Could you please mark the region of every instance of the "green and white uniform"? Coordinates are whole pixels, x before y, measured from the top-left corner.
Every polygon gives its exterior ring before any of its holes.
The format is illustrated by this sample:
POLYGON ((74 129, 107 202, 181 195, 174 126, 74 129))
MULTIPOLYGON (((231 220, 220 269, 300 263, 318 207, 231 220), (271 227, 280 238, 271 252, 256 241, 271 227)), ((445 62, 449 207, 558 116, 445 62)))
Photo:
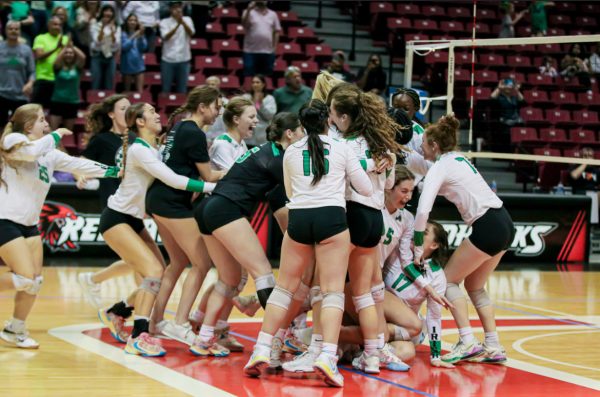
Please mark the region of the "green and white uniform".
POLYGON ((209 150, 210 162, 213 167, 218 170, 229 170, 238 158, 245 154, 248 149, 244 139, 239 144, 229 133, 225 133, 218 136, 213 142, 209 150))

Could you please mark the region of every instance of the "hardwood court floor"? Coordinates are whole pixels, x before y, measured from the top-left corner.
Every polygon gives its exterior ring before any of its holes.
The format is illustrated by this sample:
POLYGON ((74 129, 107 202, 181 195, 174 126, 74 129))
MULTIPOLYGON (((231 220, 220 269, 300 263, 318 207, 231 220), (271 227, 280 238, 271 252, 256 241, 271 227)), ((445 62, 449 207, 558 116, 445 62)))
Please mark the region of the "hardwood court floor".
MULTIPOLYGON (((596 342, 600 332, 600 272, 556 272, 524 271, 496 272, 489 285, 490 295, 496 304, 501 340, 510 358, 506 366, 465 364, 454 370, 432 369, 428 363, 428 347, 421 346, 409 373, 395 373, 384 371, 375 377, 355 373, 347 366, 341 367, 347 386, 342 390, 321 387, 318 381, 273 377, 257 380, 243 377, 241 370, 247 359, 258 330, 261 312, 250 322, 236 311, 233 316, 243 322, 232 324, 236 337, 246 345, 246 351, 223 359, 196 359, 189 354, 184 346, 172 341, 163 341, 168 353, 164 358, 151 360, 126 355, 99 325, 95 310, 85 302, 77 282, 77 274, 92 268, 51 267, 44 270, 44 286, 28 323, 31 335, 42 344, 38 351, 18 350, 0 342, 0 379, 4 396, 160 396, 197 395, 208 396, 233 395, 256 396, 359 396, 363 395, 392 396, 532 396, 568 394, 574 396, 600 396, 600 350, 596 342)), ((132 276, 107 281, 102 286, 103 299, 107 305, 128 293, 134 285, 132 276)), ((445 312, 443 339, 446 350, 457 340, 457 331, 449 313, 445 312)), ((12 293, 1 292, 0 319, 9 319, 12 308, 12 293)), ((179 283, 168 308, 173 311, 180 294, 179 283)), ((205 286, 215 277, 211 272, 205 286)), ((476 328, 477 335, 482 339, 481 328, 476 328)), ((251 292, 254 287, 250 282, 246 292, 251 292)))

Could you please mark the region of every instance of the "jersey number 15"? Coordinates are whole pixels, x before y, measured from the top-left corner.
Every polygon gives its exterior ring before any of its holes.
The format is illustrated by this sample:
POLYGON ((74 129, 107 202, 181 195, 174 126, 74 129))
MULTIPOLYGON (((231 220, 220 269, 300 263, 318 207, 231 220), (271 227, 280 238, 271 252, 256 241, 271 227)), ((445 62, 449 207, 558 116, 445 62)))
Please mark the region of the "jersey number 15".
MULTIPOLYGON (((311 166, 311 159, 309 150, 304 150, 302 151, 303 161, 303 166, 304 176, 309 176, 311 175, 311 171, 314 172, 314 166, 315 165, 311 166)), ((329 162, 327 158, 325 156, 324 161, 325 174, 328 174, 329 170, 329 162)), ((324 155, 327 156, 329 155, 329 151, 328 149, 324 149, 324 155)))

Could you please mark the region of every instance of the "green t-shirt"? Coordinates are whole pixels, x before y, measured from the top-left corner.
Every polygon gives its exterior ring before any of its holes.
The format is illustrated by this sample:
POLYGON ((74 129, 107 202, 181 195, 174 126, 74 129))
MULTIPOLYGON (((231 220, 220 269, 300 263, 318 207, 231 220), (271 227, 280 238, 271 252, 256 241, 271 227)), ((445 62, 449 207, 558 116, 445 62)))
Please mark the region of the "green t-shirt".
POLYGON ((15 21, 19 21, 24 20, 28 16, 30 8, 29 4, 25 1, 15 1, 11 3, 11 19, 15 21))
POLYGON ((309 87, 302 85, 299 91, 295 92, 291 90, 286 86, 276 89, 273 93, 274 99, 275 97, 278 112, 285 112, 298 113, 303 104, 309 101, 312 96, 312 91, 309 87))
POLYGON ((53 93, 51 100, 53 102, 76 104, 80 102, 79 97, 80 72, 75 66, 69 69, 61 68, 59 71, 55 72, 55 83, 53 93))
POLYGON ((545 7, 546 1, 536 1, 530 5, 530 10, 532 30, 533 33, 541 32, 545 32, 547 29, 547 18, 546 11, 545 7))
MULTIPOLYGON (((54 62, 58 56, 60 50, 57 50, 45 59, 40 60, 36 60, 36 80, 43 80, 54 81, 55 79, 53 66, 54 62)), ((52 36, 49 32, 35 37, 32 49, 35 53, 36 49, 41 49, 45 52, 55 49, 57 45, 60 35, 56 36, 52 36)), ((62 44, 66 45, 68 41, 68 37, 62 35, 62 44)))

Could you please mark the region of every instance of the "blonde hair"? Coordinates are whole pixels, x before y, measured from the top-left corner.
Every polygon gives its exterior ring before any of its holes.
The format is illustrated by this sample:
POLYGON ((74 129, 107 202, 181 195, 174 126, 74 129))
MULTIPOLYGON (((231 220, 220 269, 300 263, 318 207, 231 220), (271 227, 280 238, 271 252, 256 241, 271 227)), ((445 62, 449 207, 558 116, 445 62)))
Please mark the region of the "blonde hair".
POLYGON ((223 115, 223 121, 227 128, 235 128, 234 117, 241 117, 241 116, 247 107, 255 107, 252 101, 246 98, 240 96, 236 96, 230 100, 225 108, 223 115))
POLYGON ((326 102, 328 95, 332 88, 344 82, 344 81, 337 78, 332 75, 327 71, 323 71, 319 73, 316 79, 315 85, 313 90, 312 99, 318 99, 324 102, 326 102))
MULTIPOLYGON (((6 125, 0 139, 0 176, 5 164, 15 169, 18 163, 10 160, 9 159, 10 154, 18 150, 22 147, 28 144, 28 142, 22 142, 14 145, 9 149, 4 149, 4 140, 6 136, 14 132, 24 134, 34 124, 39 112, 43 108, 38 104, 26 104, 17 108, 6 125)), ((5 181, 0 177, 0 186, 5 185, 5 181)))

